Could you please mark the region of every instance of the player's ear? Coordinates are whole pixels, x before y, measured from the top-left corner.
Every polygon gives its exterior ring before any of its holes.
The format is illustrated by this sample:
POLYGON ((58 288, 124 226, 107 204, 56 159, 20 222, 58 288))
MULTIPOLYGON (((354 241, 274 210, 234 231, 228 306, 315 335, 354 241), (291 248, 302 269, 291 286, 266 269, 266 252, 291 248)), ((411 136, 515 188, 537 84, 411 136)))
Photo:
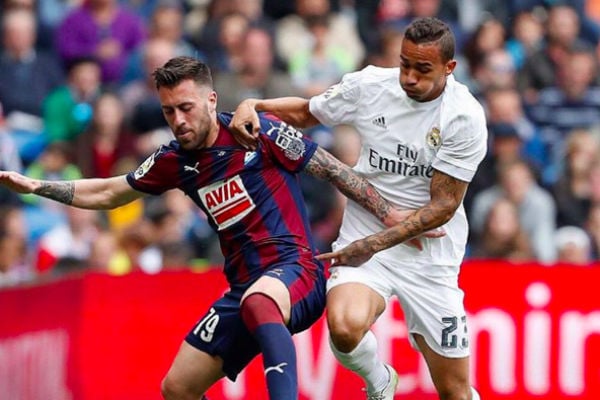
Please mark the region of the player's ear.
POLYGON ((445 75, 449 75, 453 72, 456 67, 457 63, 456 60, 452 59, 447 62, 445 66, 445 75))
POLYGON ((216 92, 214 91, 210 91, 208 95, 208 99, 207 99, 209 110, 211 112, 216 110, 217 106, 217 99, 218 97, 216 92))

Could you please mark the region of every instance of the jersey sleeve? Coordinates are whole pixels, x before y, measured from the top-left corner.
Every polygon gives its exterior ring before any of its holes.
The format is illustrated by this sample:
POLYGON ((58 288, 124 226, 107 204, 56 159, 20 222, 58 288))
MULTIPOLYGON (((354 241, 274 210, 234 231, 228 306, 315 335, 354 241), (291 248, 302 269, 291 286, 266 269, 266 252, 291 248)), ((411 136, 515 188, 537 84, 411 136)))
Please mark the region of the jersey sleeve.
POLYGON ((365 70, 356 72, 345 74, 340 82, 329 87, 326 91, 319 95, 312 97, 309 102, 309 112, 323 124, 331 126, 342 124, 351 124, 354 120, 357 110, 360 97, 360 83, 365 70))
POLYGON ((463 181, 468 182, 472 180, 478 166, 486 154, 487 148, 487 130, 483 113, 472 115, 460 115, 453 119, 444 130, 442 140, 442 144, 432 164, 433 168, 463 181))
POLYGON ((177 179, 173 178, 177 176, 177 163, 173 154, 166 146, 162 146, 146 159, 135 171, 131 171, 126 177, 128 182, 131 187, 138 191, 154 195, 158 195, 177 187, 177 179))
POLYGON ((303 169, 317 149, 317 144, 305 136, 301 131, 286 123, 275 118, 267 117, 263 115, 261 118, 261 129, 259 139, 269 157, 274 160, 285 169, 291 172, 297 172, 303 169))

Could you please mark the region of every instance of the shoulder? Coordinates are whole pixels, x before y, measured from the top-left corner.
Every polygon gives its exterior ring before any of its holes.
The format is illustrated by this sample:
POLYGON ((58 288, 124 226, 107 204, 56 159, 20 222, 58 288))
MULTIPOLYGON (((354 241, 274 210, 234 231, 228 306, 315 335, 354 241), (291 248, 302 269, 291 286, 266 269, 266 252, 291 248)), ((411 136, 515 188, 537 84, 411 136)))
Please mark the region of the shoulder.
POLYGON ((398 76, 399 76, 399 68, 385 68, 372 66, 370 65, 358 71, 348 73, 344 75, 340 84, 330 87, 326 93, 330 92, 328 96, 333 97, 332 93, 343 93, 345 98, 352 100, 379 98, 381 94, 389 92, 394 93, 400 92, 398 76))
POLYGON ((464 126, 469 126, 478 130, 486 130, 486 124, 485 113, 483 107, 480 103, 470 92, 467 86, 455 80, 453 76, 449 76, 446 89, 443 95, 442 104, 442 118, 445 119, 447 124, 456 124, 464 126))
POLYGON ((387 85, 390 80, 398 82, 399 72, 399 68, 388 68, 378 67, 371 65, 369 65, 358 71, 345 74, 345 79, 350 79, 359 81, 366 85, 387 85))

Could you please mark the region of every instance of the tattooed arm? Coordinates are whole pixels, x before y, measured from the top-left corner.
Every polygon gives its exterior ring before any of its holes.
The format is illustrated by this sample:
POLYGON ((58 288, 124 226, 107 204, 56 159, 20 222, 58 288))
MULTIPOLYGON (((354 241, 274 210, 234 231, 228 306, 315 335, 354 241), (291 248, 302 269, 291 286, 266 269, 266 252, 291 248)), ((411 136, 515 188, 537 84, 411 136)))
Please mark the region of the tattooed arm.
POLYGON ((112 209, 123 205, 143 196, 144 194, 135 190, 127 183, 125 175, 104 179, 85 179, 66 181, 44 181, 30 178, 12 171, 0 171, 0 183, 12 190, 21 193, 31 193, 79 208, 96 209, 112 209))
POLYGON ((377 217, 381 221, 389 225, 393 225, 389 219, 394 217, 392 207, 373 187, 367 180, 357 174, 348 166, 320 147, 319 146, 307 164, 304 171, 312 176, 329 181, 333 184, 347 197, 353 200, 377 217))
POLYGON ((437 228, 449 221, 461 203, 468 185, 468 183, 457 179, 435 169, 431 182, 430 191, 431 198, 430 202, 415 211, 404 220, 392 227, 354 242, 339 251, 321 254, 317 258, 331 261, 333 266, 340 265, 360 266, 376 253, 420 235, 427 231, 437 228))

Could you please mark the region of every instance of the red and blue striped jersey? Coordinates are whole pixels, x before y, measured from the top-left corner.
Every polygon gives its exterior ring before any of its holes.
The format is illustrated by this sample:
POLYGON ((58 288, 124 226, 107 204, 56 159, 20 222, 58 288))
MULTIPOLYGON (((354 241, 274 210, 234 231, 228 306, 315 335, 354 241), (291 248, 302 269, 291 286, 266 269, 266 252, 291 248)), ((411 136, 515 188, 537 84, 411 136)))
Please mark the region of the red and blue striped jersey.
POLYGON ((270 115, 260 114, 261 131, 256 152, 247 150, 237 143, 227 127, 232 115, 220 112, 217 116, 220 128, 217 139, 211 147, 190 151, 182 150, 176 140, 162 146, 137 169, 127 174, 127 181, 135 190, 154 195, 176 188, 185 192, 207 215, 212 228, 217 232, 225 260, 224 271, 230 285, 245 285, 261 276, 265 269, 288 263, 300 263, 309 269, 322 268, 313 258, 315 249, 309 227, 306 209, 300 188, 298 175, 316 150, 317 145, 302 135, 299 131, 270 115))

